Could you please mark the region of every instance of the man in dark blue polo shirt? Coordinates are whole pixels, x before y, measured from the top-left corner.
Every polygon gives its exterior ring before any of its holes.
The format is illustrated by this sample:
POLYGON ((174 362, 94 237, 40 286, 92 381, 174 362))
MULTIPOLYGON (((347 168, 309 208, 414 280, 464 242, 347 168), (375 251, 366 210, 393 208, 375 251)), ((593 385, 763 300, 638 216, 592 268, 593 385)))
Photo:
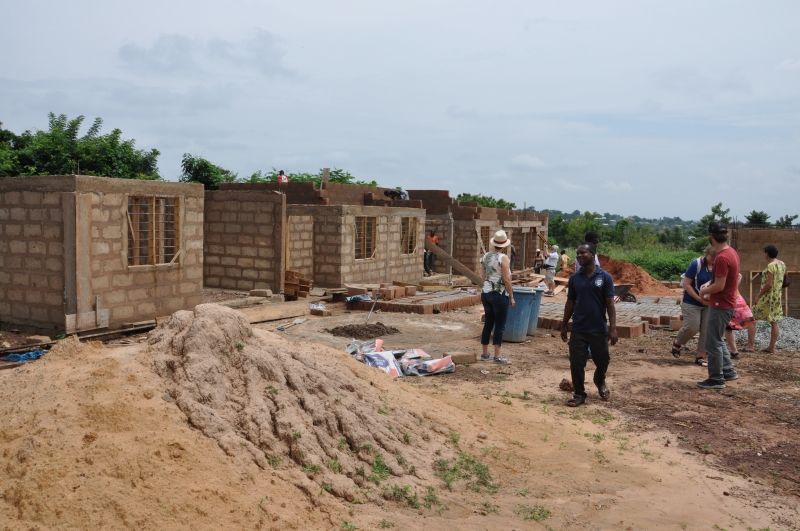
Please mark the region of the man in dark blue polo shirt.
POLYGON ((611 394, 605 382, 606 374, 610 362, 609 343, 614 346, 617 341, 616 319, 613 280, 610 274, 595 264, 596 246, 592 243, 585 243, 578 247, 576 260, 582 268, 569 278, 567 298, 561 333, 562 340, 569 343, 570 365, 574 395, 566 405, 573 407, 581 406, 587 399, 584 385, 586 364, 591 348, 591 358, 596 366, 593 380, 598 389, 601 399, 607 400, 611 394), (567 324, 572 317, 571 335, 568 342, 567 324), (609 326, 605 323, 607 313, 609 326))

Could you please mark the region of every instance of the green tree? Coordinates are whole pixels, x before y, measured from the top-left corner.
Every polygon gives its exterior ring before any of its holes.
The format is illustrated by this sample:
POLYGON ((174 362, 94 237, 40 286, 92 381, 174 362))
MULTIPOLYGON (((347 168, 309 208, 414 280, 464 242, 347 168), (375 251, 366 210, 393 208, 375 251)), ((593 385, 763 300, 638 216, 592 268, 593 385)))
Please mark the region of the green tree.
POLYGON ((575 247, 584 242, 586 233, 592 231, 599 233, 601 241, 607 241, 607 236, 609 231, 594 218, 600 217, 599 213, 586 211, 581 215, 569 222, 566 228, 565 245, 571 247, 575 247))
POLYGON ((612 243, 622 246, 625 245, 626 240, 632 230, 631 222, 627 219, 620 219, 616 224, 613 230, 609 232, 608 240, 612 243))
POLYGON ((161 179, 156 162, 160 152, 154 149, 148 151, 135 149, 135 139, 125 140, 119 128, 106 135, 99 134, 104 120, 97 117, 84 135, 78 136, 84 120, 84 115, 70 120, 63 114, 57 116, 53 113, 48 113, 49 126, 47 131, 25 132, 19 136, 0 127, 0 176, 56 175, 77 173, 118 178, 149 179, 161 179))
POLYGON ((567 224, 561 214, 559 214, 549 220, 548 227, 548 243, 555 244, 563 247, 567 247, 566 238, 566 228, 567 224), (549 241, 553 239, 552 243, 549 241))
POLYGON ((185 153, 182 159, 181 165, 183 173, 180 177, 180 182, 191 182, 203 184, 204 188, 208 190, 213 190, 218 189, 220 184, 236 181, 237 174, 220 167, 197 155, 185 153))
POLYGON ((729 215, 730 209, 723 209, 721 202, 711 207, 711 213, 703 216, 692 233, 694 237, 688 248, 696 252, 702 252, 708 244, 708 234, 707 230, 708 226, 711 222, 719 222, 730 223, 731 219, 729 215))
POLYGON ((768 224, 768 219, 771 217, 766 212, 753 210, 745 217, 747 225, 764 225, 768 224))
MULTIPOLYGON (((367 181, 357 180, 350 172, 340 169, 335 168, 329 171, 328 181, 334 183, 349 184, 378 187, 377 181, 367 181)), ((263 182, 277 182, 279 171, 273 167, 271 171, 266 172, 258 171, 254 173, 249 177, 237 181, 254 183, 263 182)), ((286 176, 293 182, 313 182, 319 187, 321 183, 324 169, 320 169, 318 173, 287 173, 286 176)))
POLYGON ((677 249, 685 249, 688 243, 688 237, 681 227, 675 225, 674 227, 665 229, 657 235, 659 243, 677 249))
POLYGON ((509 202, 501 198, 496 199, 491 196, 485 196, 481 194, 477 194, 461 193, 455 199, 462 202, 475 202, 479 204, 479 206, 489 208, 496 208, 512 210, 516 209, 516 204, 512 202, 509 202))
POLYGON ((794 220, 798 218, 798 215, 784 215, 776 221, 775 225, 781 227, 787 227, 793 225, 794 220))

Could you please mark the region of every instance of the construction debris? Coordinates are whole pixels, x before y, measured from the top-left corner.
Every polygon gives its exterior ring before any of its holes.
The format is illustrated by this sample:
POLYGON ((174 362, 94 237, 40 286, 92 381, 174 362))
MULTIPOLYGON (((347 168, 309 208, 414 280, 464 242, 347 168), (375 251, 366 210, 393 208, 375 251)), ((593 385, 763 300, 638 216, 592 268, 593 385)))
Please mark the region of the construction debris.
POLYGON ((296 271, 286 270, 284 277, 284 295, 291 300, 295 300, 298 298, 306 298, 313 287, 313 280, 307 278, 306 275, 296 271))
POLYGON ((362 324, 344 325, 329 329, 325 329, 325 331, 335 336, 343 337, 347 337, 359 339, 369 339, 399 333, 400 331, 396 328, 391 326, 387 326, 380 322, 372 324, 362 324))

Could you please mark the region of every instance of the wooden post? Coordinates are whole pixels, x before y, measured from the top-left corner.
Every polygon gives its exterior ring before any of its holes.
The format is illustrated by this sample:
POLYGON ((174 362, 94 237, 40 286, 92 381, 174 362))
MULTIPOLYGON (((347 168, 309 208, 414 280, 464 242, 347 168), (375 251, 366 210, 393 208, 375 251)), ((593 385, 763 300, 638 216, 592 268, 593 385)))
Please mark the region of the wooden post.
POLYGON ((425 249, 428 251, 433 253, 436 257, 455 269, 457 271, 465 276, 477 286, 483 286, 484 279, 447 253, 436 245, 431 242, 426 238, 425 241, 425 249))

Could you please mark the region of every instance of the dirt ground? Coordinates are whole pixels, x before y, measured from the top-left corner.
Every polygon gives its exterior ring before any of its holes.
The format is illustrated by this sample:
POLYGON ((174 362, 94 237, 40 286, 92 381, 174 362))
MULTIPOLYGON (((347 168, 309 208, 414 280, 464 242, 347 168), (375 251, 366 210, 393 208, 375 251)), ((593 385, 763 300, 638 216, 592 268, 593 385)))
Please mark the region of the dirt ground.
MULTIPOLYGON (((573 410, 564 406, 570 395, 558 389, 558 383, 569 375, 566 345, 547 331, 525 343, 503 346, 512 366, 481 363, 457 367, 454 374, 394 380, 347 357, 342 351, 349 339, 330 335, 324 329, 364 323, 366 313, 346 313, 342 304, 329 304, 333 317, 314 317, 281 333, 275 330, 286 321, 254 325, 260 342, 296 360, 318 358, 314 370, 339 372, 359 379, 360 401, 371 401, 379 417, 412 414, 430 439, 409 441, 420 462, 403 464, 419 468, 410 479, 397 469, 379 485, 364 486, 358 499, 349 501, 314 482, 312 473, 287 459, 276 469, 257 467, 243 443, 226 447, 194 425, 171 394, 170 380, 156 374, 152 353, 142 343, 107 345, 61 345, 42 360, 0 373, 0 400, 5 405, 0 435, 0 529, 325 529, 528 530, 662 529, 793 530, 800 523, 798 428, 800 421, 800 358, 796 352, 746 355, 736 364, 741 377, 722 391, 702 391, 694 385, 706 375, 687 351, 678 361, 669 354, 669 332, 657 330, 640 339, 623 340, 613 349, 608 381, 613 397, 604 404, 592 394, 587 405, 573 410), (435 464, 451 457, 472 462, 471 474, 435 464)), ((386 348, 418 348, 436 356, 452 351, 479 351, 479 307, 473 307, 438 315, 380 314, 372 318, 400 331, 384 338, 386 348)), ((252 442, 247 418, 230 420, 252 442)), ((302 394, 299 403, 317 400, 310 394, 302 394)))

